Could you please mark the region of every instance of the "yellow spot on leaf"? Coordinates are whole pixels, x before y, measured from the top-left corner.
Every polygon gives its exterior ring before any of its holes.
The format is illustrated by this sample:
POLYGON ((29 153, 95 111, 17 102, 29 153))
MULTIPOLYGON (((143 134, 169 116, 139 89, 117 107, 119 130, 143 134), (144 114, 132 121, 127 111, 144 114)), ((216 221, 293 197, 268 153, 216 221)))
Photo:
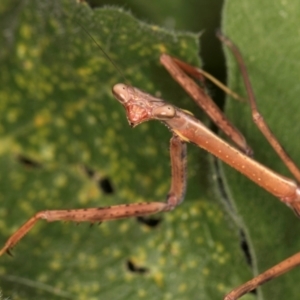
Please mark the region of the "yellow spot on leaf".
POLYGON ((33 68, 33 64, 31 60, 25 60, 23 64, 25 70, 26 69, 28 71, 32 70, 33 68))
POLYGON ((225 284, 219 283, 217 286, 217 288, 220 292, 224 292, 226 289, 224 285, 225 284))
POLYGON ((129 227, 128 222, 121 222, 123 223, 119 226, 119 230, 122 234, 123 233, 127 232, 129 227))
POLYGON ((208 276, 210 272, 208 268, 203 268, 202 271, 203 275, 207 276, 207 274, 208 276))
POLYGON ((167 49, 164 44, 157 44, 152 48, 156 49, 161 53, 167 53, 167 49))
POLYGON ((79 68, 77 71, 78 75, 82 76, 80 77, 85 77, 90 75, 93 71, 91 68, 79 68))
POLYGON ((34 117, 34 124, 36 127, 40 127, 48 123, 51 119, 51 117, 49 113, 44 111, 45 112, 43 112, 39 114, 34 117))
POLYGON ((21 44, 21 43, 17 45, 17 56, 18 54, 19 58, 23 58, 25 56, 26 50, 27 49, 25 44, 21 44))
POLYGON ((138 292, 138 296, 142 298, 146 296, 146 291, 143 289, 139 289, 138 292))
POLYGON ((187 289, 187 284, 185 283, 181 283, 183 284, 180 284, 178 288, 179 292, 185 292, 187 289))
POLYGON ((54 145, 53 145, 47 144, 49 145, 45 145, 42 149, 41 153, 43 158, 47 160, 52 160, 54 158, 55 154, 55 149, 54 145))
POLYGON ((162 272, 155 272, 155 275, 154 273, 153 278, 155 282, 159 287, 163 287, 164 283, 164 277, 162 272))
POLYGON ((57 261, 53 261, 49 263, 49 268, 53 270, 60 270, 61 268, 61 264, 57 261))
POLYGON ((32 34, 32 32, 31 27, 27 25, 22 25, 24 26, 21 26, 20 30, 21 36, 25 38, 26 39, 27 39, 31 38, 32 34))
POLYGON ((65 174, 61 174, 57 176, 56 177, 54 180, 54 185, 57 187, 61 187, 65 186, 67 182, 67 178, 65 174))
POLYGON ((117 258, 121 256, 121 251, 118 249, 114 249, 112 253, 112 256, 115 258, 117 258))
POLYGON ((7 113, 7 119, 10 123, 14 123, 18 118, 19 114, 20 111, 16 110, 18 109, 10 109, 7 113))

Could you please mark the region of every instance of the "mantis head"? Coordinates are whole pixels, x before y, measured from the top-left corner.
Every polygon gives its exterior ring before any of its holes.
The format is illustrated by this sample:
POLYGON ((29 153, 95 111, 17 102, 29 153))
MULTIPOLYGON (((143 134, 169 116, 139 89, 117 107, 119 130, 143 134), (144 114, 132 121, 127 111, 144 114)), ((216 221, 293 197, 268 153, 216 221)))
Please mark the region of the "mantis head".
POLYGON ((176 115, 176 111, 175 107, 165 102, 161 99, 152 96, 134 87, 120 83, 114 85, 112 89, 113 94, 118 101, 123 105, 126 111, 128 121, 130 126, 134 127, 139 124, 146 121, 153 119, 164 121, 174 118, 176 115))

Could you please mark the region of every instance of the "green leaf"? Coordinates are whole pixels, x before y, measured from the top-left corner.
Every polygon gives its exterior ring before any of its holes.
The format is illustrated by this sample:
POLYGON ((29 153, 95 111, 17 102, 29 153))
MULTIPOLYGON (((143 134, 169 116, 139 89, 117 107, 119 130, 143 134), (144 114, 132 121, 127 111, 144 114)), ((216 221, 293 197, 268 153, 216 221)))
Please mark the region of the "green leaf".
MULTIPOLYGON (((227 1, 223 16, 224 33, 237 43, 244 57, 257 99, 258 108, 267 123, 296 163, 300 166, 300 145, 298 138, 300 129, 299 120, 300 113, 299 106, 299 85, 300 63, 299 16, 300 2, 295 0, 288 0, 269 3, 252 1, 227 1)), ((248 232, 252 242, 252 249, 258 274, 300 250, 300 244, 298 234, 300 230, 300 223, 292 211, 277 199, 272 196, 229 168, 225 167, 225 175, 238 211, 247 227, 248 232)), ((228 100, 226 113, 241 130, 254 150, 255 159, 279 173, 292 178, 286 168, 268 144, 251 119, 249 106, 228 100)), ((265 299, 298 299, 300 274, 299 269, 295 270, 263 286, 261 296, 265 299)), ((237 92, 245 94, 243 84, 236 63, 230 54, 228 54, 229 77, 230 87, 237 92)))
MULTIPOLYGON (((1 244, 28 219, 40 210, 96 207, 142 201, 163 201, 168 191, 170 180, 168 145, 170 134, 167 129, 157 122, 146 123, 133 130, 128 126, 123 108, 111 95, 111 85, 124 80, 83 29, 87 30, 119 67, 132 84, 153 94, 158 95, 202 117, 198 109, 158 63, 160 53, 166 52, 198 66, 198 35, 171 32, 139 22, 123 10, 108 8, 92 10, 86 5, 66 0, 62 1, 8 1, 0 5, 1 23, 4 34, 1 39, 0 105, 0 236, 1 244), (100 186, 103 181, 112 183, 113 193, 100 186), (88 176, 86 169, 94 173, 92 178, 88 176)), ((196 299, 219 299, 227 292, 251 276, 239 247, 239 228, 223 210, 212 189, 213 181, 206 154, 192 145, 189 149, 189 177, 186 201, 177 209, 167 214, 156 216, 160 221, 157 226, 150 228, 134 219, 104 223, 91 229, 89 225, 58 222, 50 224, 40 221, 16 247, 13 258, 1 256, 0 285, 4 297, 15 299, 196 299), (146 272, 131 272, 136 268, 146 272)))

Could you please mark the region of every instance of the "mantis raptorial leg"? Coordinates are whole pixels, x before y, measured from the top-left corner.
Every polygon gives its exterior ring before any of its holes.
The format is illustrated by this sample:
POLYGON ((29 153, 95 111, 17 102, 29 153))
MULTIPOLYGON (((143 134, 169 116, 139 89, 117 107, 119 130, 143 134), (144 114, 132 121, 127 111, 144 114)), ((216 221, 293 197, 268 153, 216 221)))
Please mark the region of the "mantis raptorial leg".
MULTIPOLYGON (((113 94, 125 108, 130 125, 135 126, 143 122, 154 119, 166 124, 173 134, 170 144, 170 150, 172 170, 172 184, 166 202, 155 202, 128 204, 102 208, 42 211, 37 213, 9 238, 5 245, 0 251, 0 255, 10 251, 35 224, 40 218, 48 221, 69 220, 76 222, 97 222, 146 215, 174 209, 184 198, 186 182, 186 142, 191 142, 206 150, 222 160, 268 191, 290 207, 300 216, 300 191, 297 183, 278 174, 257 162, 247 155, 251 152, 242 137, 226 119, 224 125, 215 107, 208 105, 212 112, 211 117, 238 146, 241 150, 235 148, 214 134, 189 113, 167 103, 163 100, 147 94, 136 88, 122 84, 118 84, 113 87, 113 94)), ((244 63, 237 48, 224 36, 219 35, 222 41, 230 46, 238 60, 247 89, 254 118, 259 120, 258 125, 273 147, 280 155, 295 177, 299 179, 299 170, 287 157, 284 151, 257 112, 255 101, 244 63)), ((236 299, 260 285, 286 272, 300 263, 300 252, 291 257, 234 290, 225 297, 226 300, 236 299)), ((172 75, 192 96, 199 95, 200 101, 207 100, 207 96, 201 89, 197 87, 191 79, 181 74, 181 69, 193 73, 198 73, 196 69, 166 55, 161 55, 161 62, 170 69, 172 75)), ((206 101, 203 107, 207 110, 206 101)))

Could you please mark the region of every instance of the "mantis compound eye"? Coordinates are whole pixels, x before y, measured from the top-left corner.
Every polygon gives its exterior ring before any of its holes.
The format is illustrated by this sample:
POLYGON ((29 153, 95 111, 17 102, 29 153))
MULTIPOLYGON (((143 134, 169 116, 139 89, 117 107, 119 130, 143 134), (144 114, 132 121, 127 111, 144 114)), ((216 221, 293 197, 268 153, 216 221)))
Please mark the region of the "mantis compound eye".
POLYGON ((153 110, 152 112, 153 116, 160 120, 166 120, 171 119, 176 115, 176 111, 174 107, 171 105, 164 105, 159 107, 158 107, 154 109, 153 110))
POLYGON ((124 85, 126 84, 119 83, 115 85, 114 85, 112 89, 113 94, 118 101, 123 104, 127 103, 130 98, 130 95, 128 91, 128 86, 124 85))

